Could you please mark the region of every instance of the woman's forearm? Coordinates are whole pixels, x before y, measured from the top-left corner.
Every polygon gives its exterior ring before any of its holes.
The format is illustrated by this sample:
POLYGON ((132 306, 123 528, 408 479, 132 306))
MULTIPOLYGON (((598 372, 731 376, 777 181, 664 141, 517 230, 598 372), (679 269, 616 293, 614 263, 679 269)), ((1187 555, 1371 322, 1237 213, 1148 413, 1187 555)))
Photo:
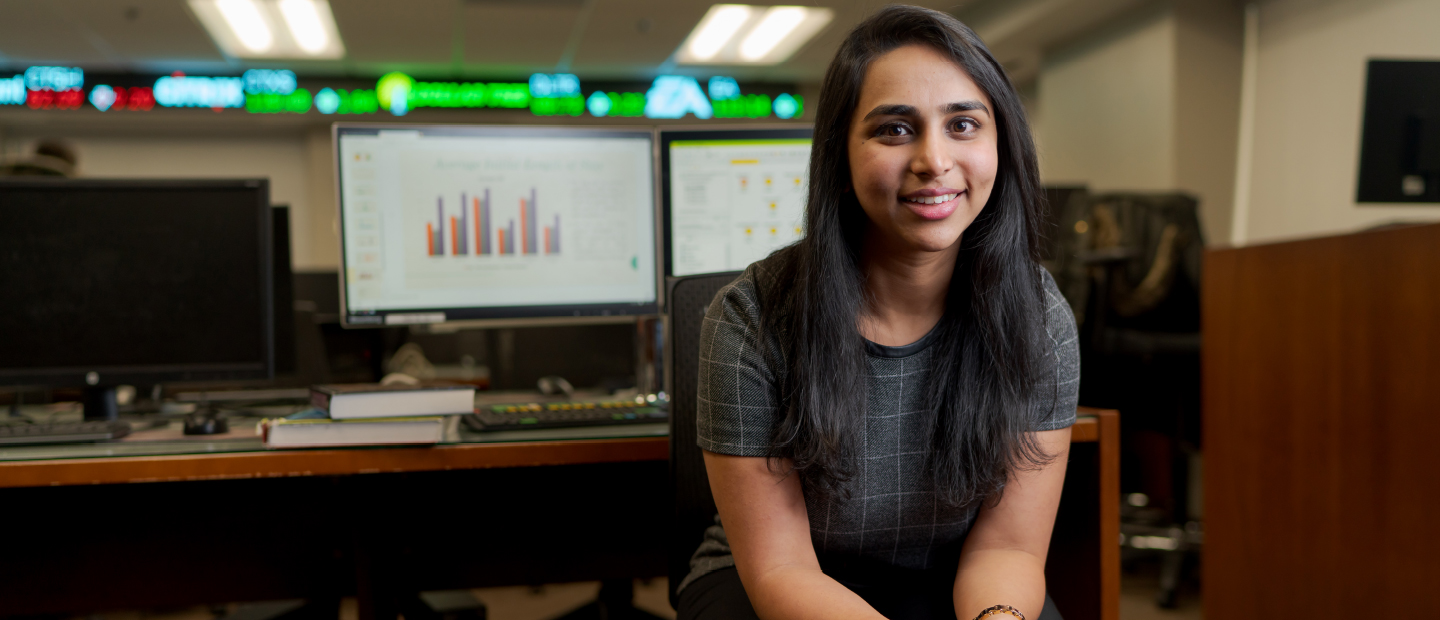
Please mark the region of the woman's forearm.
MULTIPOLYGON (((1021 611, 1028 620, 1035 620, 1039 617, 1046 594, 1043 560, 1030 553, 1021 550, 989 549, 969 551, 962 555, 954 592, 954 602, 958 620, 972 620, 983 610, 996 605, 1009 605, 1021 611)), ((993 618, 997 620, 1007 617, 1003 614, 993 618)))
POLYGON ((879 613, 858 595, 816 568, 796 566, 775 568, 755 577, 753 585, 742 579, 757 615, 765 620, 885 620, 879 613))

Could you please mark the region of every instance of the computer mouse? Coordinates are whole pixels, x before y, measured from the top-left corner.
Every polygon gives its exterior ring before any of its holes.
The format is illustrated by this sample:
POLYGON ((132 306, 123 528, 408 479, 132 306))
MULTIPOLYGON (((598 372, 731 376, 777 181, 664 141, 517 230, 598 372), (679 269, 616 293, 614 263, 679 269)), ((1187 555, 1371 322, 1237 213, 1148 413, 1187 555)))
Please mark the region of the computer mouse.
POLYGON ((213 415, 196 412, 185 416, 183 434, 188 435, 209 435, 227 433, 229 429, 226 419, 213 415))
POLYGON ((573 396, 574 388, 567 380, 562 377, 553 375, 539 378, 537 381, 537 389, 543 394, 547 396, 551 396, 564 395, 567 399, 573 396))

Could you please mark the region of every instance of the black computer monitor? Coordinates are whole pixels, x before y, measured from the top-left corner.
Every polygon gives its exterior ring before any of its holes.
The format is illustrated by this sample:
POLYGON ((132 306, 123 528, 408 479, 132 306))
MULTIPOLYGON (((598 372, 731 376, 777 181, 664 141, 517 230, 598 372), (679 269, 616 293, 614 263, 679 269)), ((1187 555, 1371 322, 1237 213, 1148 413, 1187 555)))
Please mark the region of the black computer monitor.
POLYGON ((1369 60, 1368 65, 1356 198, 1358 203, 1440 203, 1440 62, 1415 60, 1369 60))
POLYGON ((740 270, 780 248, 799 240, 803 234, 803 221, 808 188, 808 169, 813 129, 809 127, 727 129, 723 130, 663 130, 660 135, 662 193, 663 259, 665 276, 679 276, 740 270))
POLYGON ((343 323, 347 326, 404 325, 458 321, 499 323, 604 322, 657 313, 659 292, 654 171, 654 133, 652 129, 495 126, 337 125, 334 130, 341 218, 343 323))
POLYGON ((289 205, 275 205, 272 209, 272 303, 274 323, 274 373, 278 375, 288 375, 297 372, 296 331, 294 317, 295 308, 294 279, 291 256, 289 205))
POLYGON ((118 385, 190 380, 267 379, 273 376, 272 219, 266 180, 159 181, 0 179, 0 337, 0 385, 88 386, 93 392, 118 385))

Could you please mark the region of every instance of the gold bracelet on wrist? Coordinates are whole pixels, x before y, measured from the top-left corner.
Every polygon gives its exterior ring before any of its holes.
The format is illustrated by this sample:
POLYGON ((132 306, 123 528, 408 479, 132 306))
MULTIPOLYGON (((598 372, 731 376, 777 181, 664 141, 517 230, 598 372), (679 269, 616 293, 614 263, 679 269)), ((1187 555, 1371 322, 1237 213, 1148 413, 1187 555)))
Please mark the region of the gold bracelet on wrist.
POLYGON ((974 620, 981 620, 997 614, 1010 614, 1021 620, 1026 620, 1025 616, 1018 610, 1009 605, 996 605, 983 610, 974 620))

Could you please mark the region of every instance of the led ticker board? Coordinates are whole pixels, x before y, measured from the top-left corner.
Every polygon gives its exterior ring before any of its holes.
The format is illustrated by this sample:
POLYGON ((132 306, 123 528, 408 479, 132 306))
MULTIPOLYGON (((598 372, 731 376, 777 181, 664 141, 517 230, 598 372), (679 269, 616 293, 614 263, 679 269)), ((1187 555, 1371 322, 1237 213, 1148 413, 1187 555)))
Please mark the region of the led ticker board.
POLYGON ((84 74, 81 68, 48 66, 32 66, 22 73, 6 78, 0 78, 0 105, 25 105, 33 109, 78 109, 84 104, 84 94, 82 89, 84 82, 84 74))
POLYGON ((801 118, 804 113, 803 98, 788 93, 742 92, 740 84, 728 76, 716 76, 704 81, 691 76, 661 75, 646 86, 586 90, 576 74, 534 74, 525 82, 463 82, 421 81, 399 71, 386 74, 373 83, 352 79, 301 79, 292 71, 280 69, 251 69, 238 76, 194 76, 179 72, 157 77, 129 74, 89 76, 77 67, 37 66, 7 77, 0 76, 0 104, 48 110, 76 110, 86 107, 102 112, 145 112, 167 108, 211 109, 217 112, 233 109, 255 114, 363 115, 385 113, 400 117, 416 109, 527 109, 536 116, 551 116, 671 119, 801 118), (87 87, 87 77, 96 83, 87 87))
POLYGON ((242 79, 237 77, 209 77, 189 76, 178 74, 159 78, 155 83, 153 90, 156 102, 160 105, 166 107, 232 108, 245 107, 245 96, 242 79))
POLYGON ((317 92, 314 98, 314 105, 321 114, 369 114, 376 113, 379 109, 378 100, 374 89, 334 89, 327 87, 317 92))
POLYGON ((106 84, 100 84, 92 88, 88 99, 95 108, 103 112, 113 108, 118 110, 123 109, 133 111, 149 111, 154 107, 155 101, 152 88, 148 87, 112 87, 106 84))
POLYGON ((0 105, 23 105, 27 97, 27 92, 23 75, 16 75, 10 78, 0 78, 0 105))
POLYGON ((586 108, 594 117, 641 117, 645 116, 646 97, 644 93, 626 92, 627 93, 595 91, 586 101, 586 108))
POLYGON ((49 90, 55 92, 71 90, 78 90, 84 85, 83 69, 71 67, 33 66, 24 71, 25 86, 32 91, 49 90))

